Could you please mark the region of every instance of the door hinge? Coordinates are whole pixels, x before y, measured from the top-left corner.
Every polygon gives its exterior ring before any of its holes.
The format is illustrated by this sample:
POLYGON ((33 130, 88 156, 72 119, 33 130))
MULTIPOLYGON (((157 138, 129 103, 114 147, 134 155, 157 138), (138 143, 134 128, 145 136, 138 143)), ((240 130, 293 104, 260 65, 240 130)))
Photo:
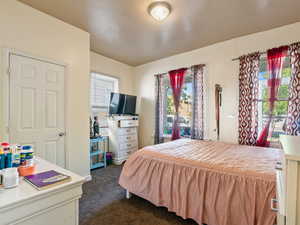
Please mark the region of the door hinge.
POLYGON ((6 127, 6 131, 9 135, 10 130, 9 127, 6 127))

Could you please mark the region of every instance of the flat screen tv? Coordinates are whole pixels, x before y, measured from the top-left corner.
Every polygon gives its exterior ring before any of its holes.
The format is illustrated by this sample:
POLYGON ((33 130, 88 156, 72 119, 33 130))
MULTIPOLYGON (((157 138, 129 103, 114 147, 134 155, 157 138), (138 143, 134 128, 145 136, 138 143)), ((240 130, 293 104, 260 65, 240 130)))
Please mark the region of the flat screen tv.
POLYGON ((122 115, 126 114, 127 115, 134 115, 136 110, 136 96, 134 96, 118 93, 111 93, 110 99, 109 114, 111 115, 115 114, 122 115))
POLYGON ((123 110, 123 114, 125 114, 134 115, 136 112, 136 96, 129 95, 125 95, 125 98, 123 110))

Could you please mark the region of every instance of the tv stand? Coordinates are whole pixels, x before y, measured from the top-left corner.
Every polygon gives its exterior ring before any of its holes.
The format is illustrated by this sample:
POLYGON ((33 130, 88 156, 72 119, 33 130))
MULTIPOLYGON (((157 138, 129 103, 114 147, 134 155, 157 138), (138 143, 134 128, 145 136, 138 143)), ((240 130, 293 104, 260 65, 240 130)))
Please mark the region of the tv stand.
POLYGON ((113 154, 113 164, 119 165, 126 161, 131 154, 138 150, 138 138, 137 129, 139 124, 139 120, 138 116, 124 115, 116 115, 115 116, 111 116, 108 120, 110 144, 110 150, 113 154))

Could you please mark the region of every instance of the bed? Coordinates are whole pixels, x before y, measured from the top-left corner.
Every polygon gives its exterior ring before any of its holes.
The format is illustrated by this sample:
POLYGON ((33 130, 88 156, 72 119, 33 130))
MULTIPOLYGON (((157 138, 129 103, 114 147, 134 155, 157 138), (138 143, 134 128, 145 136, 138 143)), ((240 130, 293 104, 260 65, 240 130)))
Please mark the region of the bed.
POLYGON ((198 224, 219 225, 274 225, 276 221, 276 213, 270 210, 271 199, 275 198, 276 186, 275 166, 277 161, 281 161, 282 151, 278 149, 245 146, 221 142, 181 139, 176 141, 145 147, 132 155, 125 163, 119 181, 120 185, 128 191, 149 201, 158 206, 162 206, 182 217, 194 219, 198 224))

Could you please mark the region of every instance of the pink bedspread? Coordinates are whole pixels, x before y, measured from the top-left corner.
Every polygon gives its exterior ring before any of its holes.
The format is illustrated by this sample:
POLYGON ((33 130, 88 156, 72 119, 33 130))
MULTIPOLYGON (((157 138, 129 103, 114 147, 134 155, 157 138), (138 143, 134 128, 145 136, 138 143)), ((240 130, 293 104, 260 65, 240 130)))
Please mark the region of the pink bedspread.
POLYGON ((171 211, 184 218, 191 218, 200 224, 204 223, 210 225, 274 225, 277 214, 270 210, 270 200, 275 197, 275 163, 281 160, 282 154, 281 150, 237 145, 220 142, 204 141, 185 139, 175 141, 153 146, 146 147, 132 155, 125 164, 119 180, 120 185, 135 194, 150 201, 155 205, 167 207, 171 211))

